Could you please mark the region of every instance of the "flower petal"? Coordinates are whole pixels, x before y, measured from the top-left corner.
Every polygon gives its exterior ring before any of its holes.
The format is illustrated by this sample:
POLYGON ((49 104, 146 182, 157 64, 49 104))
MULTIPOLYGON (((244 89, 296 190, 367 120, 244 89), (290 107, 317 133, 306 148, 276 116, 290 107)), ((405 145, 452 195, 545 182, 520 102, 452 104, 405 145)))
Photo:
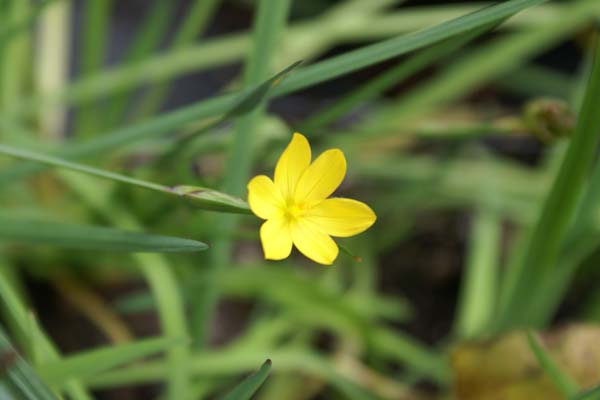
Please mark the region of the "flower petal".
POLYGON ((298 182, 294 196, 295 204, 311 204, 323 200, 333 193, 341 183, 344 178, 346 171, 346 161, 344 155, 340 149, 331 149, 322 153, 306 170, 298 182))
POLYGON ((324 200, 308 210, 304 216, 316 225, 323 231, 330 235, 338 237, 347 237, 355 235, 368 229, 376 220, 376 216, 372 209, 362 202, 351 199, 343 198, 332 198, 324 200))
POLYGON ((279 190, 270 178, 264 175, 260 175, 253 178, 247 185, 248 193, 248 202, 251 209, 254 214, 263 219, 268 219, 277 217, 283 215, 285 204, 285 202, 279 190))
POLYGON ((294 244, 302 254, 319 264, 331 265, 338 255, 339 250, 337 245, 330 236, 324 233, 316 226, 309 221, 301 218, 294 221, 290 224, 290 230, 292 239, 294 244))
POLYGON ((273 218, 275 219, 270 219, 263 223, 260 229, 260 236, 265 259, 278 260, 285 259, 290 255, 292 247, 292 238, 290 232, 288 219, 283 218, 273 218))
POLYGON ((274 179, 276 185, 282 193, 284 199, 291 199, 301 176, 305 170, 309 167, 311 159, 311 151, 310 146, 306 137, 299 133, 294 133, 293 137, 285 150, 280 157, 276 165, 274 179))

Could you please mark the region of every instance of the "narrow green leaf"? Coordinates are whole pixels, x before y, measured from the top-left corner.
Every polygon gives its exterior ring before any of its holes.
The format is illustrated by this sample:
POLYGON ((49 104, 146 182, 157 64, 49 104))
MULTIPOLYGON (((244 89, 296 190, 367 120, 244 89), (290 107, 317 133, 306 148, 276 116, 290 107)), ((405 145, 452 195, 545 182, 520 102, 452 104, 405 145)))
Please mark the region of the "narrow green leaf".
POLYGON ((582 392, 572 398, 575 400, 600 400, 600 385, 599 385, 590 389, 582 391, 582 392))
POLYGON ((533 352, 539 364, 555 385, 565 397, 567 399, 571 399, 578 393, 579 389, 577 383, 559 367, 549 354, 545 350, 537 337, 528 330, 527 335, 528 343, 532 352, 533 352))
POLYGON ((223 212, 246 214, 252 214, 247 203, 241 199, 233 196, 207 188, 185 185, 180 185, 171 188, 172 191, 177 194, 182 196, 192 204, 202 209, 223 212))
POLYGON ((270 372, 272 364, 271 360, 267 360, 261 367, 259 371, 249 376, 245 379, 223 398, 223 400, 249 400, 258 390, 267 378, 270 372))
MULTIPOLYGON (((123 64, 127 65, 129 64, 134 65, 143 60, 144 57, 152 51, 157 48, 170 27, 171 17, 175 8, 175 3, 171 0, 154 0, 151 5, 141 8, 148 10, 143 17, 143 22, 124 58, 123 64)), ((112 96, 109 100, 105 117, 104 126, 108 128, 120 121, 126 115, 127 107, 133 94, 133 90, 129 89, 124 89, 112 96)))
MULTIPOLYGON (((0 258, 0 301, 7 314, 12 321, 14 326, 13 329, 17 332, 15 336, 21 338, 20 346, 29 350, 29 359, 36 362, 35 353, 43 353, 44 359, 57 360, 61 358, 59 351, 51 340, 38 328, 27 304, 23 302, 19 295, 10 284, 7 278, 6 266, 0 258)), ((91 400, 91 396, 87 391, 86 387, 75 379, 67 384, 64 391, 74 400, 91 400)))
POLYGON ((190 203, 197 207, 209 210, 216 211, 249 214, 250 210, 248 204, 241 199, 207 188, 181 185, 170 187, 151 182, 141 180, 92 167, 68 161, 55 157, 42 154, 28 150, 13 147, 0 144, 0 153, 21 159, 35 161, 41 163, 107 179, 172 195, 176 195, 190 200, 190 203))
POLYGON ((428 29, 418 31, 414 33, 393 38, 344 54, 325 60, 301 70, 274 92, 276 96, 288 93, 339 77, 360 69, 441 41, 505 19, 525 9, 541 3, 547 0, 510 0, 495 5, 437 25, 428 29))
POLYGON ((167 236, 154 235, 95 226, 75 225, 43 221, 23 220, 7 216, 0 215, 0 241, 18 244, 41 244, 76 249, 133 252, 193 252, 205 250, 209 247, 204 243, 198 241, 167 236))
POLYGON ((14 36, 29 28, 29 27, 42 12, 48 6, 58 0, 42 0, 36 4, 31 13, 25 18, 16 22, 5 25, 0 28, 0 48, 14 36))
POLYGON ((496 306, 495 301, 497 297, 498 268, 500 253, 500 241, 502 226, 502 221, 495 211, 487 210, 481 210, 473 216, 474 220, 470 235, 469 246, 466 268, 460 292, 460 299, 456 324, 456 333, 462 339, 476 338, 487 331, 496 306))
POLYGON ((127 344, 106 347, 76 354, 77 355, 67 356, 59 360, 44 364, 39 367, 39 373, 47 382, 54 386, 61 387, 67 382, 72 379, 85 379, 97 374, 166 350, 172 347, 183 343, 184 339, 178 339, 161 337, 159 338, 145 339, 127 344))
MULTIPOLYGON (((179 26, 169 47, 170 51, 191 45, 196 37, 205 31, 207 26, 211 20, 222 0, 195 0, 191 6, 187 9, 185 18, 179 26)), ((136 105, 135 109, 132 113, 134 120, 151 115, 161 106, 168 95, 170 91, 170 82, 166 81, 154 86, 148 90, 136 105)))
POLYGON ((191 132, 180 138, 172 150, 165 153, 159 163, 166 164, 171 164, 174 162, 181 162, 180 157, 181 153, 189 148, 191 142, 199 135, 215 128, 227 120, 247 114, 263 104, 271 90, 275 87, 294 69, 303 61, 297 61, 264 82, 248 89, 240 94, 239 98, 229 111, 227 111, 224 115, 198 130, 191 132))
POLYGON ((365 84, 343 97, 336 103, 326 108, 303 123, 300 131, 305 132, 310 132, 322 126, 333 122, 340 117, 360 104, 377 96, 390 87, 406 79, 421 70, 446 56, 455 52, 472 40, 478 37, 486 31, 491 29, 493 26, 484 26, 478 29, 440 43, 431 48, 426 49, 407 60, 401 62, 396 66, 391 68, 365 84))
POLYGON ((295 62, 284 69, 271 78, 261 84, 259 84, 255 87, 250 89, 248 93, 241 97, 234 107, 226 113, 223 119, 227 119, 249 113, 249 112, 253 110, 265 100, 270 91, 280 85, 285 77, 290 74, 290 72, 300 65, 302 62, 301 60, 295 62))
MULTIPOLYGON (((83 28, 80 35, 82 38, 79 48, 79 58, 78 69, 79 77, 87 77, 101 70, 103 66, 109 36, 111 9, 114 0, 89 0, 83 4, 83 14, 81 18, 83 28)), ((83 136, 92 133, 97 125, 101 120, 101 116, 104 112, 100 112, 102 105, 97 102, 93 102, 78 109, 74 121, 74 130, 77 136, 83 136)))
POLYGON ((574 218, 579 201, 582 197, 600 137, 600 115, 597 111, 597 106, 600 102, 600 40, 596 41, 595 48, 595 60, 579 115, 576 128, 551 190, 543 205, 538 221, 528 237, 524 251, 514 261, 507 273, 503 286, 500 304, 499 327, 506 328, 526 324, 539 325, 544 316, 535 312, 536 302, 545 289, 543 284, 556 267, 564 239, 574 218))
POLYGON ((11 344, 0 325, 0 398, 5 399, 32 400, 57 400, 57 398, 50 390, 43 381, 18 353, 16 349, 11 344))

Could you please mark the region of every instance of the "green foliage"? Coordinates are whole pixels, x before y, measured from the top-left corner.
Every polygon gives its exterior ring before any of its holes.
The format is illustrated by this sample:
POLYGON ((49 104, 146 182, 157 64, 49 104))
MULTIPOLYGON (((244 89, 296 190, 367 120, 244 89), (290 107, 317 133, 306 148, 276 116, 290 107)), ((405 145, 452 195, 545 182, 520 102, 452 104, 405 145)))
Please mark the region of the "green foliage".
POLYGON ((0 326, 0 395, 4 398, 11 399, 36 400, 56 400, 57 398, 50 390, 42 380, 18 353, 8 340, 5 333, 0 326))
MULTIPOLYGON (((589 25, 600 16, 599 1, 545 2, 541 0, 511 0, 487 4, 405 5, 393 0, 306 1, 266 0, 235 2, 196 0, 192 2, 152 1, 141 13, 122 57, 107 64, 114 51, 113 25, 116 0, 0 0, 0 322, 8 328, 0 331, 0 398, 92 400, 92 390, 157 383, 159 399, 172 400, 207 398, 267 400, 325 398, 374 399, 421 398, 415 383, 424 381, 449 394, 453 385, 452 348, 464 340, 475 341, 518 327, 548 328, 574 282, 593 282, 600 246, 600 165, 595 158, 600 130, 600 48, 589 25), (261 260, 259 225, 245 200, 247 180, 254 174, 270 172, 294 129, 308 135, 315 151, 336 146, 346 153, 348 177, 341 191, 370 204, 379 216, 373 231, 341 242, 342 253, 332 268, 319 268, 294 255, 278 264, 261 260), (57 286, 70 275, 82 283, 72 309, 108 339, 102 345, 65 355, 58 350, 67 344, 32 284, 57 286), (204 72, 226 81, 218 91, 211 81, 210 96, 176 108, 169 102, 181 77, 204 72), (586 58, 577 72, 557 71, 539 57, 563 43, 572 43, 586 58), (497 150, 504 143, 523 143, 541 155, 536 163, 524 163, 497 150), (228 32, 219 22, 232 11, 253 21, 245 31, 228 32), (155 317, 150 339, 132 335, 139 313, 155 317), (457 220, 456 215, 468 216, 468 233, 430 222, 442 217, 457 220), (250 305, 241 318, 219 307, 223 299, 250 305), (227 343, 213 346, 213 339, 221 339, 230 319, 243 320, 227 343), (40 25, 57 36, 51 44, 35 32, 40 25), (457 296, 444 294, 447 282, 461 281, 457 296), (242 62, 242 72, 232 77, 221 67, 242 62), (76 8, 80 24, 68 26, 57 21, 68 20, 76 8), (430 240, 429 228, 453 237, 430 240), (125 332, 130 341, 118 344, 113 331, 125 332), (273 359, 246 378, 267 357, 273 359), (305 92, 314 104, 304 107, 305 92), (137 291, 121 293, 119 286, 137 291)), ((531 334, 528 343, 544 371, 568 399, 599 399, 600 388, 581 391, 531 334)), ((592 321, 600 316, 600 297, 586 293, 575 301, 592 321)), ((58 300, 74 294, 56 291, 58 300)))
POLYGON ((36 244, 60 247, 72 249, 81 249, 101 251, 146 252, 194 252, 206 250, 208 246, 204 243, 194 240, 126 231, 95 226, 73 225, 45 221, 21 219, 0 215, 0 241, 11 244, 36 244))
POLYGON ((249 400, 265 381, 267 378, 270 372, 272 364, 271 360, 267 360, 256 373, 249 376, 224 397, 223 400, 249 400))
POLYGON ((533 333, 529 332, 527 334, 528 343, 538 362, 545 372, 560 391, 567 399, 574 398, 579 390, 577 384, 572 379, 572 378, 562 371, 552 358, 544 349, 538 338, 533 333))

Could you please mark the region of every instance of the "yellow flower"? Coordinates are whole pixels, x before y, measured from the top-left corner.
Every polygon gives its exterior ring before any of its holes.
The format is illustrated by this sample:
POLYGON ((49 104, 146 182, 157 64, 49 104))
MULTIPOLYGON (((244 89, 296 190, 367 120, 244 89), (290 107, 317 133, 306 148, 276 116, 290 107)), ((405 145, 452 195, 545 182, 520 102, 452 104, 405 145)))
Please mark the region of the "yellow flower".
POLYGON ((267 220, 261 225, 260 234, 265 259, 280 260, 289 257, 293 243, 302 254, 318 263, 329 265, 333 263, 339 252, 338 247, 331 237, 349 237, 362 232, 370 227, 376 220, 375 214, 365 203, 345 198, 328 198, 342 182, 346 172, 346 161, 341 149, 331 149, 324 152, 311 164, 311 150, 307 139, 301 134, 295 133, 290 143, 280 157, 275 169, 274 181, 264 175, 255 176, 248 184, 248 201, 251 209, 259 218, 267 220))

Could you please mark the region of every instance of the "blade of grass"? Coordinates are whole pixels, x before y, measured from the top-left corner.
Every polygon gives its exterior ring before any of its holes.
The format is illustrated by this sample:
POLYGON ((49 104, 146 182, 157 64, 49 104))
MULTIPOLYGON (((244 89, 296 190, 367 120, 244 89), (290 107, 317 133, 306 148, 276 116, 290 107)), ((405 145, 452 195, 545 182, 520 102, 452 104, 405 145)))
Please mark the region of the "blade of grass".
POLYGON ((272 364, 271 360, 267 360, 256 373, 252 374, 234 388, 231 392, 224 396, 222 400, 250 400, 266 380, 270 372, 272 364))
MULTIPOLYGON (((61 0, 53 3, 41 14, 36 29, 35 62, 32 63, 34 76, 35 92, 39 94, 50 93, 65 85, 68 80, 69 69, 71 57, 70 49, 71 45, 70 39, 72 27, 71 18, 73 7, 73 0, 61 0)), ((30 137, 60 138, 66 134, 65 130, 67 121, 67 106, 62 104, 54 104, 53 106, 43 110, 37 110, 35 116, 39 124, 39 130, 30 137)))
MULTIPOLYGON (((279 372, 301 373, 305 375, 317 377, 321 380, 329 383, 338 391, 343 394, 342 398, 354 400, 373 400, 374 398, 362 387, 353 382, 351 378, 338 369, 334 363, 308 348, 300 347, 288 348, 268 349, 253 348, 222 351, 208 351, 194 354, 189 367, 195 375, 214 378, 224 376, 245 373, 254 369, 258 360, 264 359, 265 352, 271 354, 279 372)), ((111 387, 137 383, 147 383, 160 380, 166 371, 166 365, 160 360, 156 362, 149 362, 144 365, 136 366, 118 371, 105 373, 90 379, 89 383, 95 387, 111 387)))
MULTIPOLYGON (((179 49, 191 44, 196 37, 204 32, 211 18, 215 13, 222 0, 195 0, 189 10, 186 10, 186 15, 185 19, 181 24, 170 46, 170 50, 179 49)), ((139 119, 152 114, 161 106, 169 94, 170 85, 169 80, 149 89, 139 101, 132 113, 133 119, 139 119)))
POLYGON ((44 11, 45 7, 58 0, 43 0, 35 3, 32 10, 26 17, 8 24, 4 25, 0 29, 0 49, 10 40, 14 37, 13 36, 21 34, 21 32, 28 29, 35 21, 38 16, 44 11))
POLYGON ((159 164, 168 165, 186 159, 182 154, 193 150, 193 142, 199 135, 213 130, 226 121, 235 117, 241 116, 250 112, 259 107, 272 89, 281 83, 289 73, 303 62, 297 61, 245 94, 241 97, 240 101, 236 104, 220 118, 200 129, 190 131, 181 137, 175 144, 172 149, 165 152, 159 161, 159 164))
MULTIPOLYGON (((269 76, 271 63, 275 53, 278 42, 286 22, 291 2, 287 0, 260 0, 257 4, 254 26, 254 45, 252 53, 249 57, 244 70, 244 82, 246 86, 254 86, 265 80, 269 76)), ((199 294, 194 300, 194 331, 197 342, 200 346, 206 345, 208 337, 208 328, 213 317, 219 294, 217 290, 216 279, 216 274, 230 263, 232 248, 231 234, 235 229, 238 219, 233 216, 227 216, 219 219, 215 233, 216 238, 214 245, 210 267, 204 282, 200 284, 199 294)), ((224 191, 237 195, 242 195, 252 166, 255 130, 263 114, 264 103, 236 121, 235 132, 232 145, 229 151, 223 187, 224 191)))
POLYGON ((0 389, 3 389, 10 393, 9 397, 3 397, 2 390, 0 390, 0 398, 24 400, 56 400, 58 399, 51 391, 46 384, 34 371, 18 353, 16 349, 12 346, 8 338, 0 324, 0 389))
POLYGON ((593 388, 586 390, 583 391, 573 398, 575 400, 599 400, 600 398, 600 385, 598 385, 593 388))
POLYGON ((53 386, 60 387, 72 379, 84 379, 92 377, 97 374, 117 367, 149 356, 167 350, 175 345, 181 344, 184 339, 165 338, 161 337, 157 338, 145 339, 126 344, 85 351, 74 355, 69 355, 58 361, 43 364, 38 369, 40 374, 44 380, 53 386))
POLYGON ((503 284, 500 301, 499 328, 507 328, 527 324, 539 325, 539 315, 532 314, 531 303, 540 293, 541 286, 540 282, 553 272, 563 243, 583 193, 590 168, 592 164, 600 135, 600 113, 596 112, 596 107, 600 102, 600 41, 596 40, 595 59, 574 134, 550 192, 542 207, 538 221, 527 239, 524 252, 516 258, 508 271, 503 284))
MULTIPOLYGON (((100 71, 103 65, 109 31, 110 17, 110 13, 113 0, 91 0, 84 3, 83 7, 84 9, 82 20, 83 31, 81 34, 82 39, 79 50, 80 54, 79 65, 79 77, 85 77, 90 76, 100 71)), ((89 135, 94 127, 98 122, 100 104, 96 102, 81 107, 77 112, 74 124, 76 135, 81 136, 85 136, 89 135)))
MULTIPOLYGON (((175 3, 171 0, 154 0, 149 10, 144 17, 143 24, 135 38, 126 55, 123 62, 126 65, 130 64, 134 65, 142 60, 147 54, 156 49, 165 35, 169 27, 175 3)), ((107 113, 103 124, 104 128, 110 128, 117 124, 127 113, 127 109, 133 93, 132 90, 123 89, 119 91, 109 99, 107 113)))
MULTIPOLYGON (((19 30, 14 33, 11 38, 4 43, 0 42, 0 53, 2 56, 2 62, 0 66, 0 109, 4 110, 8 109, 13 105, 18 102, 23 93, 28 71, 27 67, 31 49, 30 36, 28 30, 19 30)), ((10 24, 15 24, 24 19, 30 12, 31 6, 29 0, 22 0, 20 1, 10 1, 4 4, 3 17, 4 22, 10 24)))
POLYGON ((495 211, 485 210, 483 209, 474 214, 469 242, 469 247, 463 280, 460 291, 458 313, 456 320, 455 333, 462 339, 469 339, 479 337, 488 330, 495 308, 495 300, 497 296, 498 264, 500 253, 501 220, 495 211))
POLYGON ((447 42, 443 42, 429 49, 427 49, 405 61, 400 62, 397 66, 391 68, 343 97, 337 102, 303 122, 302 126, 299 130, 303 132, 311 132, 321 127, 333 122, 354 108, 370 99, 374 98, 390 87, 406 79, 436 61, 456 51, 470 41, 479 36, 490 28, 484 27, 467 34, 461 35, 457 38, 447 42))
MULTIPOLYGON (((0 300, 18 330, 18 337, 23 338, 34 338, 36 343, 27 342, 21 343, 23 348, 30 349, 35 347, 39 348, 48 355, 47 357, 52 360, 60 360, 60 354, 55 346, 47 336, 42 332, 32 328, 30 312, 19 296, 9 284, 9 280, 5 276, 6 270, 5 265, 0 259, 0 300)), ((85 387, 80 382, 75 380, 68 383, 65 388, 65 392, 75 400, 92 400, 85 387)))
POLYGON ((510 0, 437 25, 431 28, 391 39, 322 61, 300 71, 287 81, 285 85, 275 91, 274 96, 285 94, 345 75, 351 72, 406 53, 460 34, 468 32, 478 28, 498 22, 534 5, 541 4, 545 0, 510 0))
MULTIPOLYGON (((548 275, 541 284, 539 293, 533 301, 531 307, 533 316, 534 314, 542 327, 548 324, 558 308, 567 291, 578 268, 586 258, 593 254, 600 243, 600 227, 597 223, 596 213, 600 198, 600 165, 597 161, 594 170, 589 179, 589 184, 578 208, 577 213, 562 247, 560 257, 553 273, 548 275)), ((587 52, 584 60, 581 65, 577 83, 572 90, 570 103, 574 109, 580 109, 583 101, 594 60, 594 50, 592 46, 587 52)))
POLYGON ((199 208, 214 211, 248 214, 251 213, 246 202, 240 199, 208 188, 183 185, 179 185, 171 187, 158 184, 137 179, 92 167, 63 160, 58 158, 37 153, 27 150, 6 146, 0 144, 0 154, 4 154, 26 160, 34 161, 61 168, 79 172, 143 188, 181 197, 189 201, 189 203, 199 208))
POLYGON ((206 250, 208 246, 204 243, 195 240, 141 233, 88 225, 74 225, 35 220, 26 220, 0 215, 0 241, 11 244, 45 245, 76 249, 111 251, 136 252, 194 252, 206 250))
POLYGON ((527 338, 530 349, 535 356, 540 366, 548 376, 556 387, 563 395, 567 399, 573 399, 579 391, 577 383, 558 366, 551 356, 551 355, 546 352, 539 340, 532 332, 528 331, 527 334, 527 338))

